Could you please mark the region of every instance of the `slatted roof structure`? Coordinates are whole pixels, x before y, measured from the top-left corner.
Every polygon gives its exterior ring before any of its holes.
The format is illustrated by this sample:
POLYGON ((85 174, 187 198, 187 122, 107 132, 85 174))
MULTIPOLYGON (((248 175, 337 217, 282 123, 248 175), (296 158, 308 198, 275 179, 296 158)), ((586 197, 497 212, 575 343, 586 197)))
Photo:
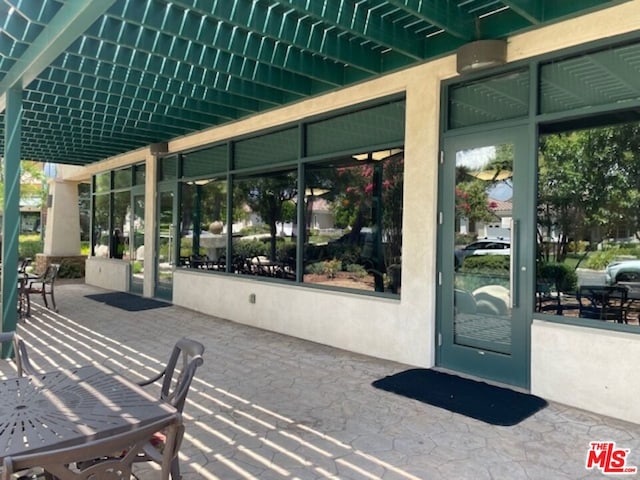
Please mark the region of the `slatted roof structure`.
POLYGON ((465 43, 480 39, 496 39, 622 2, 607 0, 149 0, 0 0, 0 146, 4 152, 6 94, 21 89, 23 114, 20 157, 31 160, 84 165, 137 148, 235 120, 395 71, 450 53, 465 43))

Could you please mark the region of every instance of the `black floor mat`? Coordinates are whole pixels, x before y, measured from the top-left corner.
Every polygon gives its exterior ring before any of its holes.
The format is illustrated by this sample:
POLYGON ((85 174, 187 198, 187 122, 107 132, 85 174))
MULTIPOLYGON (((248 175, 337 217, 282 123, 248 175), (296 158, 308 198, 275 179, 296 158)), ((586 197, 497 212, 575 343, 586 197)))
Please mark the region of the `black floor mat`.
POLYGON ((85 297, 108 305, 128 311, 140 311, 171 306, 170 303, 165 302, 149 298, 142 297, 125 292, 109 292, 109 293, 85 295, 85 297))
POLYGON ((480 420, 493 425, 510 426, 515 425, 548 405, 547 402, 536 396, 444 373, 429 369, 411 369, 376 381, 372 383, 374 387, 404 396, 457 413, 480 420))

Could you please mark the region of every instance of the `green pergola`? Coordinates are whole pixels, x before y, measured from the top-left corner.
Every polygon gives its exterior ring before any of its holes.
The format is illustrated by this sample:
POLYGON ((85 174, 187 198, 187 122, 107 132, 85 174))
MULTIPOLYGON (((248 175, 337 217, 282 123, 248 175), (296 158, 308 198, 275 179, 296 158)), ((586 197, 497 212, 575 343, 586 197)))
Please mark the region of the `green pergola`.
POLYGON ((19 160, 85 165, 108 157, 275 108, 443 56, 472 41, 500 38, 616 4, 621 0, 51 0, 0 0, 0 142, 3 153, 5 181, 2 296, 3 300, 3 331, 16 328, 16 279, 18 235, 19 160))

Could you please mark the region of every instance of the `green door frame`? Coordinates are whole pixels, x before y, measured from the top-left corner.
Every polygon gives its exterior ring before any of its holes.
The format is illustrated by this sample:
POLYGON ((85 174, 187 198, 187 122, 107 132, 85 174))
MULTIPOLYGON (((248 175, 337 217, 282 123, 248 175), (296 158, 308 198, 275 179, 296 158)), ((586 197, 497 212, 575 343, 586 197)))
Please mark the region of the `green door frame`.
MULTIPOLYGON (((129 287, 130 292, 142 295, 144 288, 144 281, 141 282, 136 279, 134 265, 141 260, 134 257, 139 246, 135 240, 136 236, 135 221, 136 223, 136 205, 135 198, 142 196, 146 201, 144 184, 131 187, 131 198, 130 202, 131 206, 131 214, 129 230, 131 233, 129 241, 130 245, 130 270, 130 278, 129 287)), ((142 218, 144 221, 144 210, 142 213, 142 218)))
POLYGON ((163 193, 173 193, 172 212, 172 219, 169 229, 170 241, 169 243, 168 262, 171 266, 171 278, 175 267, 175 259, 179 259, 179 238, 177 226, 178 194, 177 184, 174 182, 165 182, 157 184, 157 194, 156 235, 155 242, 156 248, 155 263, 155 277, 154 296, 160 298, 171 301, 172 299, 172 281, 161 282, 160 278, 162 271, 160 268, 161 252, 161 237, 162 231, 160 218, 162 214, 161 199, 163 193))
POLYGON ((531 161, 533 146, 527 125, 518 126, 487 130, 463 134, 446 134, 443 139, 443 161, 440 171, 439 209, 441 218, 438 237, 438 250, 437 333, 436 364, 441 367, 529 389, 530 379, 530 330, 533 308, 533 277, 535 273, 535 240, 535 229, 535 161, 531 161), (511 354, 507 355, 476 348, 455 344, 453 327, 454 304, 455 194, 455 152, 466 149, 512 142, 515 146, 513 184, 514 191, 512 216, 516 232, 511 232, 511 252, 514 257, 512 263, 511 354))

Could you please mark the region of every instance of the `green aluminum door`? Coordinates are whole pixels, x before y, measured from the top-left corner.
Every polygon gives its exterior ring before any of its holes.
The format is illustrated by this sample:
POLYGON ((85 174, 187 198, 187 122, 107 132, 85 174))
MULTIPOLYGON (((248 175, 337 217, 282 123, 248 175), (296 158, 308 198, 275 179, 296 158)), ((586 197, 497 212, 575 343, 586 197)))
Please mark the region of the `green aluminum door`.
POLYGON ((129 240, 130 246, 130 270, 131 274, 130 283, 130 291, 137 294, 143 294, 144 276, 144 254, 145 236, 144 232, 145 224, 145 199, 144 186, 132 188, 132 211, 129 240))
POLYGON ((527 181, 529 177, 527 131, 522 127, 446 138, 440 176, 440 198, 437 362, 439 366, 480 377, 527 388, 529 384, 529 335, 530 317, 526 290, 534 256, 528 243, 523 241, 528 234, 532 188, 527 181))
POLYGON ((156 277, 155 296, 161 298, 171 301, 172 297, 173 273, 175 268, 179 245, 176 244, 176 234, 175 230, 177 205, 177 197, 174 185, 169 188, 158 187, 158 220, 156 262, 156 277))

